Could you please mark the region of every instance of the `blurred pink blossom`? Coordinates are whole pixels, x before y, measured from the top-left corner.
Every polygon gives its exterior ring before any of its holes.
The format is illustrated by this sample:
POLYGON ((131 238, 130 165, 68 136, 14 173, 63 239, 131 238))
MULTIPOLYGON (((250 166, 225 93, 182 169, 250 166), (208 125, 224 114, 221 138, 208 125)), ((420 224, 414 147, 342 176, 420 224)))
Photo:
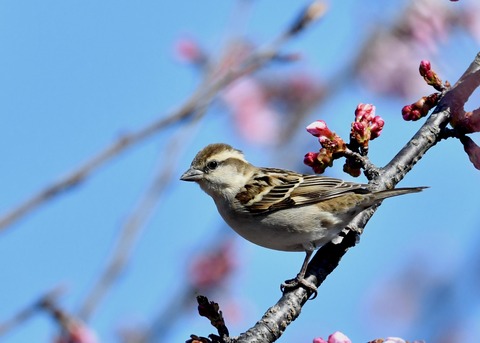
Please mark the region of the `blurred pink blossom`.
POLYGON ((403 12, 398 15, 398 19, 392 26, 377 27, 370 40, 365 43, 356 64, 356 70, 362 82, 373 91, 377 93, 409 98, 419 93, 427 93, 426 88, 418 78, 413 67, 419 59, 427 57, 432 58, 436 56, 439 44, 450 38, 456 27, 467 31, 478 41, 480 41, 480 6, 471 2, 461 7, 452 5, 442 1, 434 0, 416 0, 410 2, 403 12))
POLYGON ((65 330, 65 327, 60 337, 56 338, 55 343, 98 343, 98 340, 94 332, 84 325, 77 322, 71 322, 65 330))
POLYGON ((205 56, 197 41, 191 38, 184 37, 179 39, 175 42, 175 48, 174 46, 175 55, 178 60, 182 62, 191 63, 197 63, 201 60, 204 60, 205 56))
POLYGON ((217 287, 226 280, 233 270, 235 265, 234 258, 234 246, 231 240, 226 240, 213 250, 194 257, 189 269, 189 279, 193 288, 202 290, 211 289, 217 287))
POLYGON ((222 98, 232 112, 234 117, 235 125, 241 135, 250 142, 265 144, 274 144, 278 142, 279 136, 279 113, 271 108, 267 100, 263 89, 257 80, 252 77, 244 77, 231 84, 222 94, 222 98))

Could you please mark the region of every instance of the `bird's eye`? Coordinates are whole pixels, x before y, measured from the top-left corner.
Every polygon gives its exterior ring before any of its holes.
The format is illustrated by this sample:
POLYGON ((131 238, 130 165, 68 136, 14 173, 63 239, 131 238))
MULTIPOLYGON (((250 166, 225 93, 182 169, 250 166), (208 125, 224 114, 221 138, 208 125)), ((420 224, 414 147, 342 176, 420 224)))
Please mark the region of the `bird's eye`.
POLYGON ((218 164, 218 162, 214 160, 212 161, 211 161, 207 163, 207 167, 209 170, 213 170, 217 168, 218 164))

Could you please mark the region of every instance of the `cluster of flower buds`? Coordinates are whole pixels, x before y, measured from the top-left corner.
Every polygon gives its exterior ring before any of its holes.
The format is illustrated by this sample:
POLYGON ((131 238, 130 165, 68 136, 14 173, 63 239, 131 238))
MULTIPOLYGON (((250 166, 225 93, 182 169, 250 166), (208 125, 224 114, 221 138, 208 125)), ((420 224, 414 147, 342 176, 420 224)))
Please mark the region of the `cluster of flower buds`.
POLYGON ((436 90, 441 91, 445 90, 445 85, 444 85, 436 72, 431 69, 431 65, 430 61, 426 60, 422 60, 420 63, 419 70, 420 74, 424 79, 428 85, 433 86, 436 90))
POLYGON ((350 136, 352 140, 356 141, 362 149, 367 150, 368 148, 369 141, 374 139, 380 136, 382 130, 384 125, 384 120, 379 116, 375 116, 375 106, 368 104, 364 104, 360 103, 357 107, 355 111, 355 122, 352 123, 351 132, 350 136))
MULTIPOLYGON (((323 120, 318 120, 306 127, 308 132, 318 138, 319 143, 323 147, 317 152, 310 152, 305 155, 304 159, 304 163, 309 166, 317 173, 323 173, 327 167, 332 166, 334 159, 344 156, 348 146, 343 139, 329 129, 323 120)), ((384 120, 379 116, 375 116, 375 106, 368 104, 359 104, 355 111, 355 120, 351 125, 350 141, 348 148, 356 152, 358 151, 363 155, 367 155, 369 141, 379 137, 384 125, 384 120)), ((344 166, 344 171, 355 177, 360 175, 362 166, 360 162, 353 158, 348 157, 344 166)))
POLYGON ((427 115, 430 110, 431 109, 436 106, 439 100, 439 93, 434 93, 430 95, 423 97, 416 102, 409 105, 404 106, 402 109, 402 115, 404 120, 409 121, 415 121, 427 115))
POLYGON ((322 147, 318 153, 314 152, 310 152, 305 155, 304 162, 308 166, 312 167, 315 173, 323 173, 327 167, 332 166, 335 155, 339 155, 344 152, 346 148, 346 144, 341 137, 339 137, 336 133, 331 131, 323 120, 317 120, 309 125, 306 129, 309 133, 318 138, 319 143, 322 147))

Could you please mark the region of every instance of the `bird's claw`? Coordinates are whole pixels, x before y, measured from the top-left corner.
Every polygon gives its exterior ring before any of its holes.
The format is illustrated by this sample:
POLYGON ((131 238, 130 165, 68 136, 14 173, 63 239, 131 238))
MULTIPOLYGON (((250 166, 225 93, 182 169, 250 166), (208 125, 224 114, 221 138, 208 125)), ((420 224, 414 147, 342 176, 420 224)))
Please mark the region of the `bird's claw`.
POLYGON ((311 295, 308 300, 312 300, 316 298, 318 293, 317 290, 317 286, 303 278, 304 277, 297 276, 296 278, 288 280, 281 284, 280 288, 282 292, 283 293, 284 293, 290 289, 296 288, 301 286, 305 288, 307 292, 311 292, 311 295))

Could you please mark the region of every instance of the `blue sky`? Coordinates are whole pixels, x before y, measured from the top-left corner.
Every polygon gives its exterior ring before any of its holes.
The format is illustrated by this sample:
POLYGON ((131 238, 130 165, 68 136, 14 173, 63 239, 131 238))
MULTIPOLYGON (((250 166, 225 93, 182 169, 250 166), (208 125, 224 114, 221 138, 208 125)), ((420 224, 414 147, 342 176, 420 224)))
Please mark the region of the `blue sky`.
MULTIPOLYGON (((200 75, 174 58, 173 44, 185 34, 196 38, 208 51, 218 51, 229 37, 228 24, 234 16, 234 2, 222 1, 141 2, 115 1, 1 1, 0 8, 0 152, 2 167, 0 171, 0 212, 4 213, 37 191, 71 171, 126 132, 134 131, 177 107, 193 91, 200 75)), ((299 319, 288 328, 282 342, 310 342, 314 336, 325 336, 339 329, 356 342, 393 335, 411 339, 427 337, 435 322, 416 316, 417 325, 388 317, 380 324, 371 307, 376 294, 389 289, 406 266, 419 264, 421 272, 407 285, 413 289, 425 279, 454 285, 456 303, 452 306, 465 316, 464 323, 480 318, 479 294, 460 287, 463 276, 472 274, 479 225, 477 194, 480 188, 480 173, 471 166, 460 143, 451 139, 432 148, 400 185, 405 186, 431 186, 424 193, 387 200, 369 223, 359 245, 350 251, 321 288, 317 300, 307 303, 299 319)), ((112 160, 81 185, 48 203, 0 233, 0 322, 6 320, 54 286, 65 283, 67 290, 60 303, 67 310, 75 314, 103 267, 121 227, 161 165, 174 164, 174 173, 179 176, 199 149, 211 142, 224 141, 244 150, 252 164, 298 169, 305 152, 319 148, 314 138, 300 130, 287 154, 298 157, 296 164, 282 159, 285 152, 245 142, 236 134, 228 116, 215 106, 196 131, 185 131, 184 145, 174 159, 165 152, 167 143, 178 127, 165 131, 112 160)), ((192 253, 208 248, 227 227, 223 227, 212 201, 196 186, 178 181, 176 176, 138 239, 127 269, 97 310, 90 323, 104 342, 116 342, 116 331, 124 325, 147 324, 151 317, 161 312, 185 285, 185 266, 192 253)), ((403 2, 395 1, 389 3, 344 1, 340 4, 332 2, 327 17, 285 47, 286 52, 300 52, 304 57, 302 67, 327 79, 347 63, 380 15, 385 23, 399 11, 403 2)), ((241 313, 229 326, 233 335, 247 329, 280 297, 279 284, 297 273, 304 255, 265 250, 238 238, 235 243, 239 269, 215 299, 221 305, 234 307, 241 313)), ((332 129, 347 137, 354 109, 359 102, 374 103, 387 122, 381 138, 371 144, 370 158, 379 165, 386 164, 422 124, 403 121, 398 113, 407 100, 382 97, 370 92, 354 81, 329 99, 320 110, 305 120, 304 126, 327 113, 332 129)), ((298 2, 254 1, 245 30, 250 39, 260 44, 272 40, 300 9, 298 2)), ((447 80, 456 81, 478 51, 478 42, 455 32, 452 39, 441 44, 437 60, 447 80)), ((0 339, 9 342, 49 342, 56 328, 46 315, 37 315, 0 339)), ((184 314, 166 335, 164 342, 182 342, 192 333, 207 335, 213 328, 193 310, 184 314)), ((329 173, 346 179, 339 162, 329 173)), ((477 327, 470 337, 479 337, 477 327)), ((467 6, 461 2, 450 6, 467 6)))

